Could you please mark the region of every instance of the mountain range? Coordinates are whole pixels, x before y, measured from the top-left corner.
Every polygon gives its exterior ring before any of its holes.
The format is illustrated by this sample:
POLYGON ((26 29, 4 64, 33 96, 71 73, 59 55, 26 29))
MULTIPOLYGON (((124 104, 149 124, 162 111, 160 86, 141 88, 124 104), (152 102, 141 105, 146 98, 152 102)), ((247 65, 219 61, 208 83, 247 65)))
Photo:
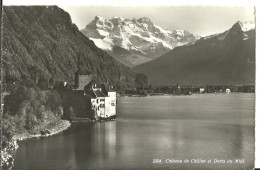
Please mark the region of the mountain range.
POLYGON ((144 17, 137 19, 124 19, 120 17, 115 17, 108 19, 98 16, 96 16, 93 21, 87 24, 85 28, 81 30, 82 33, 94 41, 95 45, 111 54, 113 57, 122 63, 130 67, 136 66, 136 65, 150 61, 156 58, 178 46, 181 46, 195 41, 201 37, 191 33, 185 30, 176 30, 170 31, 154 24, 149 18, 144 17))
POLYGON ((97 17, 81 31, 72 23, 70 15, 68 13, 56 6, 33 7, 17 6, 9 7, 5 6, 3 9, 3 23, 4 21, 2 52, 2 69, 1 74, 3 78, 3 83, 6 81, 18 81, 24 77, 29 77, 39 74, 52 78, 56 80, 73 82, 75 73, 79 67, 89 70, 97 81, 102 82, 108 81, 112 84, 128 87, 133 87, 134 83, 134 72, 140 72, 148 75, 150 83, 158 85, 189 84, 255 84, 255 24, 251 22, 245 23, 237 22, 230 29, 225 32, 205 37, 200 37, 185 31, 168 31, 160 27, 153 24, 148 18, 132 19, 132 20, 115 17, 109 20, 99 17, 97 17), (131 67, 136 66, 130 70, 124 65, 131 67), (89 38, 84 35, 93 35, 89 38), (37 68, 37 74, 33 68, 37 68))
POLYGON ((148 75, 151 84, 158 85, 176 85, 177 83, 189 85, 216 85, 231 84, 236 85, 255 84, 255 24, 252 22, 242 23, 238 21, 230 29, 225 32, 201 38, 193 43, 179 47, 177 47, 158 58, 154 60, 137 66, 132 69, 135 71, 144 73, 148 75))
POLYGON ((111 84, 126 86, 132 86, 134 82, 134 74, 126 67, 117 61, 107 53, 100 49, 88 38, 79 31, 76 25, 72 23, 70 15, 62 9, 56 6, 11 6, 13 7, 3 6, 3 18, 4 26, 3 33, 2 56, 2 74, 4 82, 7 81, 18 81, 25 77, 31 77, 40 74, 58 81, 74 82, 74 74, 79 68, 88 70, 92 73, 94 78, 99 82, 108 82, 111 84))

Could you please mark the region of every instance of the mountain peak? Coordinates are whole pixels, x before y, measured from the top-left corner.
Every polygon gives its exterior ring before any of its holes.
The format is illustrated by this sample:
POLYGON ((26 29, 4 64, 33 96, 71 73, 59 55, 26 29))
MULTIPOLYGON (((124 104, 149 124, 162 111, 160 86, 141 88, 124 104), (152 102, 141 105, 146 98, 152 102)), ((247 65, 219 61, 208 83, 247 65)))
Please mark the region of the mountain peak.
POLYGON ((151 20, 147 17, 142 17, 138 19, 139 22, 146 23, 151 23, 151 20))
POLYGON ((242 29, 240 30, 244 32, 255 29, 255 22, 251 21, 244 22, 238 21, 233 25, 234 26, 230 29, 233 29, 237 27, 237 28, 242 29))
POLYGON ((96 15, 94 20, 97 21, 98 20, 102 20, 103 22, 104 18, 103 17, 96 15))
MULTIPOLYGON (((253 26, 252 22, 243 23, 241 22, 237 22, 232 27, 232 28, 222 33, 216 34, 202 39, 193 44, 191 43, 180 48, 176 48, 156 59, 135 67, 134 66, 134 71, 146 74, 149 78, 149 82, 154 85, 173 85, 177 83, 195 85, 201 85, 212 84, 210 85, 229 84, 237 85, 246 84, 254 84, 255 72, 255 35, 253 31, 242 32, 244 30, 248 30, 255 27, 245 27, 248 25, 253 26)), ((175 30, 177 39, 185 32, 182 30, 175 30)))
POLYGON ((240 21, 238 21, 234 24, 237 24, 242 25, 242 22, 240 21))
POLYGON ((114 16, 113 19, 115 19, 123 21, 124 19, 122 17, 114 16))
POLYGON ((112 18, 108 19, 96 16, 94 21, 93 21, 86 26, 85 29, 81 30, 83 34, 90 38, 100 48, 110 52, 113 52, 114 47, 118 47, 123 48, 126 50, 133 51, 138 55, 142 55, 148 58, 156 58, 174 48, 174 47, 184 45, 197 40, 199 37, 187 31, 181 30, 177 30, 178 34, 174 31, 170 31, 154 24, 148 17, 135 18, 131 19, 124 19, 120 17, 116 16, 112 18))

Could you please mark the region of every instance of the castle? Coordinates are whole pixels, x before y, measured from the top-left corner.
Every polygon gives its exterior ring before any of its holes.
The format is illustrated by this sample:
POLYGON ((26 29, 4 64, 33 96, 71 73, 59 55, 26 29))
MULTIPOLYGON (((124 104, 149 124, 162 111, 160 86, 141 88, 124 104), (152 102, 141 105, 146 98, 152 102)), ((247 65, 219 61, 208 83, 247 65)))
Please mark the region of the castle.
POLYGON ((113 88, 113 86, 109 86, 108 84, 100 84, 94 82, 96 81, 93 81, 92 75, 88 70, 84 70, 80 69, 75 73, 75 85, 73 89, 74 92, 83 94, 84 95, 90 95, 91 97, 91 105, 92 109, 95 113, 95 117, 97 120, 108 119, 112 119, 116 118, 116 92, 113 88))

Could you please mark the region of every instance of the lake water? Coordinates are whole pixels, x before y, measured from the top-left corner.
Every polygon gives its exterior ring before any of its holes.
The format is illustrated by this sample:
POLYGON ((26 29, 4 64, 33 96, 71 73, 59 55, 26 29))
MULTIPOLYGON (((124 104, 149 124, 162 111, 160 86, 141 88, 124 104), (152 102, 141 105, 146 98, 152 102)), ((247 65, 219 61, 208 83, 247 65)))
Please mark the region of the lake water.
POLYGON ((126 97, 118 98, 118 103, 117 108, 118 120, 100 123, 81 124, 77 124, 62 133, 50 137, 38 139, 31 139, 21 142, 15 156, 15 165, 14 169, 86 169, 105 169, 103 170, 116 169, 120 170, 127 169, 135 169, 139 170, 146 169, 196 169, 200 170, 207 169, 252 169, 254 165, 254 94, 246 94, 233 93, 229 94, 211 94, 184 96, 165 96, 143 97, 126 97), (207 161, 212 159, 212 163, 195 163, 198 159, 207 161), (235 163, 235 159, 240 159, 239 163, 235 163), (233 163, 226 163, 229 158, 233 163), (184 163, 185 158, 190 162, 184 163), (218 160, 218 163, 214 163, 214 159, 218 160), (183 162, 177 164, 178 160, 183 162))

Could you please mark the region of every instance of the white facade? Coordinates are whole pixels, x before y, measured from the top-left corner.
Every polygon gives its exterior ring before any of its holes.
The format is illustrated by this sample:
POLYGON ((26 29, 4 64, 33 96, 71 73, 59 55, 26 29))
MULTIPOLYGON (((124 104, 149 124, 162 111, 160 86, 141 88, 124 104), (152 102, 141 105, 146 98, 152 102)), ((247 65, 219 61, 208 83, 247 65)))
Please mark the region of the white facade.
MULTIPOLYGON (((96 115, 96 119, 103 118, 109 118, 116 115, 116 92, 108 92, 107 96, 101 97, 99 97, 91 98, 92 109, 95 111, 96 115)), ((95 94, 95 89, 94 92, 95 94)))
POLYGON ((204 88, 200 88, 200 93, 202 93, 206 90, 204 88))
POLYGON ((226 93, 230 93, 231 91, 231 90, 227 88, 226 91, 226 93))
POLYGON ((92 106, 92 110, 93 108, 96 114, 96 117, 100 117, 104 118, 105 116, 105 97, 98 97, 96 98, 92 98, 91 100, 92 106))
POLYGON ((108 92, 108 97, 105 98, 105 113, 108 117, 115 116, 116 114, 116 92, 108 92))

